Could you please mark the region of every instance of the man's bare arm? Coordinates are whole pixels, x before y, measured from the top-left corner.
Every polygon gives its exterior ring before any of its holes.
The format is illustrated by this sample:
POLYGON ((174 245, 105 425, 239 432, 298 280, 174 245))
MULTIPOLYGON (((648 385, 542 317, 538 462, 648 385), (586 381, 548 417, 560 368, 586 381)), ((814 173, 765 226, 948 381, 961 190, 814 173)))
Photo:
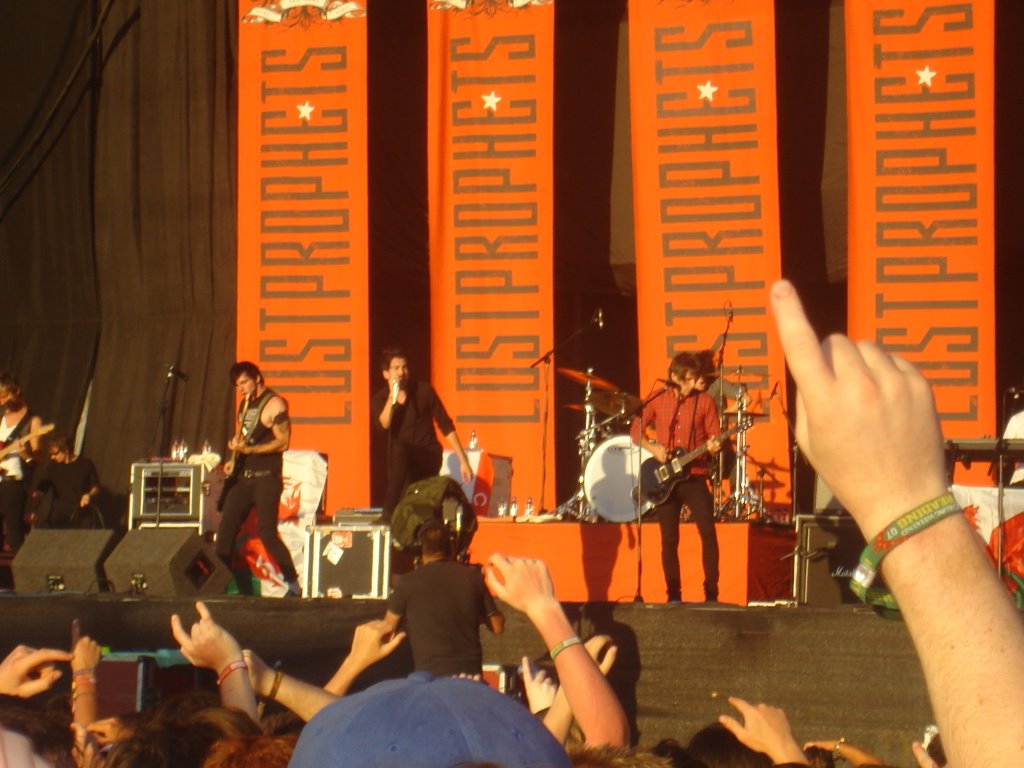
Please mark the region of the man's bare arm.
MULTIPOLYGON (((820 343, 791 284, 782 280, 771 289, 771 300, 785 356, 798 387, 796 437, 804 453, 855 519, 868 540, 901 515, 947 491, 941 431, 930 386, 912 364, 871 344, 835 335, 820 343)), ((895 595, 920 658, 932 704, 951 766, 1018 766, 1024 762, 1024 624, 979 546, 978 538, 962 515, 955 515, 924 529, 892 550, 882 562, 883 576, 895 595)))

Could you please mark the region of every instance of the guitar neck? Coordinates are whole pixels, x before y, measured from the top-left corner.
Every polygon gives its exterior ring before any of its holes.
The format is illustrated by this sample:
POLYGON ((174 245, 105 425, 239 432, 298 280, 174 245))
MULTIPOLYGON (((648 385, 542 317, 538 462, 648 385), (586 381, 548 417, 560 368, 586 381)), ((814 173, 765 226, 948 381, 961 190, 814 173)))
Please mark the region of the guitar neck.
MULTIPOLYGON (((706 443, 688 452, 678 459, 679 464, 685 466, 709 451, 706 443)), ((716 436, 719 440, 724 440, 745 429, 749 424, 741 422, 716 436)))

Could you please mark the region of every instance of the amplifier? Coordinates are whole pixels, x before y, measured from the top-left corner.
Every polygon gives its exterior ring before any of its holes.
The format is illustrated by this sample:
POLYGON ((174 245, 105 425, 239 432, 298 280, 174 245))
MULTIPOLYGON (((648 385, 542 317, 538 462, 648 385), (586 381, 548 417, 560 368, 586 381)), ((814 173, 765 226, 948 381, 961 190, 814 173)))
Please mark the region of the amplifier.
POLYGON ((129 515, 128 528, 171 527, 187 527, 197 529, 200 535, 217 530, 219 516, 216 512, 216 505, 223 483, 223 474, 219 469, 210 474, 202 464, 174 462, 138 462, 131 465, 129 515))
POLYGON ((801 604, 825 606, 833 606, 845 603, 860 603, 848 584, 859 562, 860 555, 865 545, 865 541, 852 516, 816 515, 796 515, 797 552, 794 561, 794 598, 801 604))
POLYGON ((383 599, 388 597, 391 565, 391 534, 389 526, 364 523, 309 527, 308 532, 309 540, 306 548, 308 560, 307 567, 308 580, 304 597, 383 599))

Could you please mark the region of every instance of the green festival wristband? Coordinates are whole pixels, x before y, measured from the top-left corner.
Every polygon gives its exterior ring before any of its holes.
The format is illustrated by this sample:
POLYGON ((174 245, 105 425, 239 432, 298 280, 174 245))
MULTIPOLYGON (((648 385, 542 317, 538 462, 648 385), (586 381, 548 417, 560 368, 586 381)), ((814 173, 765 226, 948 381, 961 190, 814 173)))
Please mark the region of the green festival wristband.
POLYGON ((898 605, 893 595, 888 590, 871 587, 877 576, 881 560, 898 545, 917 533, 947 517, 961 512, 961 508, 950 491, 919 506, 899 517, 877 534, 867 545, 861 554, 859 563, 850 581, 850 588, 862 602, 893 612, 898 611, 898 605))

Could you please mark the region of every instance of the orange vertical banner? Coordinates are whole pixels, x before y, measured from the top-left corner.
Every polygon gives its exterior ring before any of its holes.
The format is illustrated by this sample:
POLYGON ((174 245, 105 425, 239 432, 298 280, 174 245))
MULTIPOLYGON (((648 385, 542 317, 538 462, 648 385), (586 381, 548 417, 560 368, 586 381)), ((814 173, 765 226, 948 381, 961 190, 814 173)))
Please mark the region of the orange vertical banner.
POLYGON ((870 339, 912 361, 932 383, 946 437, 977 437, 995 432, 994 230, 994 1, 946 3, 921 0, 862 0, 845 6, 849 128, 849 327, 853 337, 870 339))
POLYGON ((513 456, 515 495, 554 507, 553 421, 543 428, 544 393, 541 369, 530 364, 553 345, 553 74, 554 10, 551 0, 518 0, 472 4, 464 0, 428 0, 428 150, 433 381, 466 439, 469 429, 476 429, 482 447, 495 454, 513 456))
MULTIPOLYGON (((767 289, 781 274, 778 198, 774 5, 772 0, 710 0, 688 3, 629 0, 630 73, 640 373, 643 389, 666 374, 667 361, 678 352, 725 346, 723 363, 733 371, 740 366, 756 410, 772 414, 748 433, 750 456, 766 468, 764 498, 773 507, 789 504, 788 429, 780 409, 772 409, 771 388, 785 377, 783 356, 770 318, 767 289)), ((747 471, 754 478, 758 469, 750 464, 747 471)))
POLYGON ((239 4, 238 205, 238 254, 237 345, 239 358, 252 360, 263 369, 268 385, 289 399, 293 449, 316 449, 329 457, 328 509, 369 503, 369 394, 368 305, 366 65, 366 2, 291 0, 286 3, 241 0, 239 4))

